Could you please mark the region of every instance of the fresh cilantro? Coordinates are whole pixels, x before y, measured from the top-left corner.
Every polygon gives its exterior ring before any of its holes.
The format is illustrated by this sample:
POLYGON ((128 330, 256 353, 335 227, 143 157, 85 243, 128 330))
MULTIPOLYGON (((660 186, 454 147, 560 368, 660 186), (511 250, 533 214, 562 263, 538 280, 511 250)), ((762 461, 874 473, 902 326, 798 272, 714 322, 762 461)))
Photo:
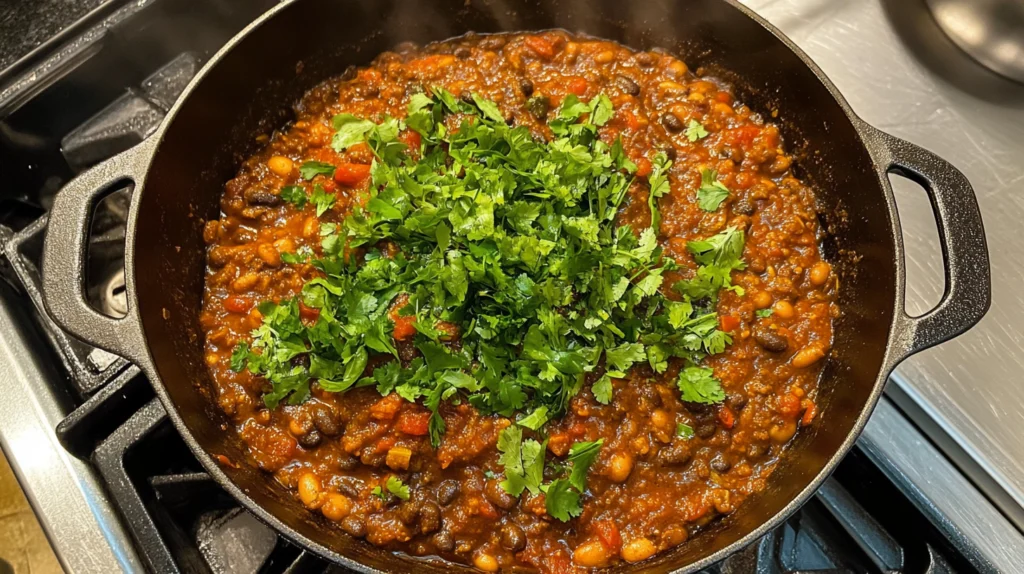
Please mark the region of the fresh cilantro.
POLYGON ((290 203, 299 209, 303 208, 307 200, 307 196, 304 187, 293 185, 281 187, 280 196, 281 199, 290 203))
POLYGON ((580 500, 580 494, 572 488, 568 479, 557 479, 550 484, 545 494, 545 503, 548 514, 557 519, 563 522, 568 522, 571 518, 580 516, 582 512, 582 506, 580 500))
POLYGON ((548 414, 548 408, 545 406, 540 406, 529 415, 519 420, 517 424, 528 429, 536 431, 540 429, 549 419, 548 414))
POLYGON ((401 479, 393 475, 389 475, 385 482, 384 489, 379 485, 375 486, 371 491, 372 495, 377 497, 386 502, 392 495, 402 500, 408 500, 410 497, 410 491, 409 486, 404 484, 401 479))
POLYGON ((769 307, 770 308, 760 309, 755 311, 756 316, 760 318, 767 318, 773 315, 773 309, 769 307))
POLYGON ((611 378, 606 372, 593 385, 591 390, 596 400, 600 403, 606 405, 611 402, 613 390, 611 378))
POLYGON ((655 156, 652 162, 652 171, 648 178, 649 186, 650 190, 648 199, 648 203, 651 215, 651 228, 657 233, 660 229, 660 212, 657 206, 657 199, 667 194, 670 190, 670 185, 668 179, 668 171, 672 163, 664 152, 658 152, 655 156))
MULTIPOLYGON (((612 378, 627 378, 628 370, 645 361, 655 373, 665 373, 673 363, 696 369, 707 356, 723 352, 733 339, 719 330, 715 305, 720 289, 742 291, 731 283, 730 272, 742 268, 743 232, 733 228, 687 245, 697 269, 684 270, 661 252, 657 200, 669 192, 667 155, 656 154, 650 175, 652 226, 637 231, 616 221, 637 169, 618 139, 607 143, 599 129, 615 115, 611 100, 602 94, 587 102, 569 95, 549 117, 550 141, 538 140, 527 126, 508 126, 496 105, 478 95, 468 103, 440 87, 410 97, 406 119, 337 116, 332 147, 342 150, 362 142, 374 153, 369 189, 342 221, 321 223, 319 257, 308 247, 281 257, 287 263, 309 263, 319 272, 297 296, 259 305, 262 321, 232 353, 231 368, 252 374, 267 407, 305 402, 313 389, 338 393, 365 386, 423 404, 430 412, 427 436, 436 448, 447 430, 439 409, 443 402, 466 402, 486 414, 497 414, 519 422, 503 430, 499 443, 506 491, 542 490, 545 443, 522 435, 563 415, 572 399, 593 375, 605 371, 591 386, 596 400, 606 405, 612 401, 612 378), (413 345, 420 356, 399 363, 396 336, 413 345), (422 143, 413 154, 399 136, 407 128, 420 133, 422 143), (664 282, 678 271, 688 278, 673 285, 679 297, 666 298, 664 282), (317 319, 310 322, 305 308, 317 310, 317 319)), ((583 489, 568 482, 550 502, 560 516, 568 516, 583 489)), ((321 187, 305 198, 323 216, 336 199, 321 187)), ((307 161, 299 168, 303 178, 334 174, 331 164, 307 161)), ((704 381, 700 395, 688 379, 680 386, 684 396, 711 396, 704 381)), ((580 454, 563 466, 581 474, 590 463, 580 454)))
POLYGON ((366 134, 374 128, 375 124, 368 120, 359 118, 350 114, 341 114, 333 116, 332 121, 333 127, 335 131, 331 141, 331 146, 336 152, 341 152, 358 143, 362 143, 366 134))
POLYGON ((315 184, 313 192, 310 197, 310 201, 314 204, 317 217, 321 216, 335 204, 336 200, 336 195, 331 193, 327 193, 323 187, 315 184))
POLYGON ((676 436, 680 437, 687 440, 693 438, 694 434, 694 430, 688 425, 684 423, 678 423, 676 430, 676 436))
POLYGON ((567 461, 572 463, 572 468, 569 480, 570 484, 581 493, 586 490, 586 475, 590 467, 596 459, 603 444, 603 438, 596 441, 575 443, 571 448, 568 456, 567 461))
POLYGON ((300 165, 300 174, 303 179, 309 180, 313 179, 316 175, 322 174, 328 177, 332 177, 336 168, 332 165, 324 162, 314 161, 307 161, 300 165))
POLYGON ((313 255, 313 251, 307 246, 302 246, 294 253, 281 253, 281 258, 284 263, 291 264, 302 264, 308 262, 313 255))
POLYGON ((690 142, 695 142, 709 135, 703 125, 695 120, 691 118, 685 131, 686 136, 690 142))
POLYGON ((712 169, 702 169, 701 174, 702 182, 697 194, 699 208, 705 211, 712 212, 718 209, 721 204, 729 195, 729 189, 717 179, 718 175, 717 171, 712 169))
POLYGON ((712 369, 702 367, 690 366, 681 370, 677 383, 681 392, 683 401, 705 404, 716 404, 725 401, 725 394, 718 379, 714 378, 712 369))

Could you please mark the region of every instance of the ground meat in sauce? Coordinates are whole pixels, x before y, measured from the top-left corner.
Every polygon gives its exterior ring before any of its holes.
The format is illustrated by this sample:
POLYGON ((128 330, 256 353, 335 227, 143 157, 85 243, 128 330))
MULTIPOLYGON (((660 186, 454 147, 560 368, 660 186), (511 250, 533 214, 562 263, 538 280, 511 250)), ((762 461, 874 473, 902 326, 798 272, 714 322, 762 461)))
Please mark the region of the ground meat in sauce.
MULTIPOLYGON (((778 129, 732 97, 729 87, 711 78, 696 78, 680 60, 660 52, 636 52, 614 43, 549 32, 529 35, 475 36, 379 56, 371 65, 314 87, 297 105, 297 121, 273 136, 224 188, 221 219, 207 223, 208 270, 201 322, 206 336, 207 361, 217 388, 219 405, 233 420, 255 464, 295 491, 299 502, 338 525, 338 536, 355 536, 382 547, 415 555, 434 555, 489 571, 514 567, 564 573, 641 559, 683 543, 718 516, 732 512, 750 494, 763 490, 779 456, 799 428, 815 422, 817 378, 831 342, 835 281, 819 252, 820 233, 811 189, 792 175, 778 129), (436 451, 425 435, 427 409, 364 387, 339 396, 316 389, 304 404, 267 410, 261 400, 266 381, 229 369, 231 349, 261 323, 257 303, 293 296, 318 272, 309 264, 283 264, 281 255, 305 247, 319 251, 319 223, 337 221, 367 198, 369 150, 358 145, 339 155, 329 147, 331 116, 344 111, 361 117, 404 116, 409 97, 429 86, 441 86, 458 95, 473 91, 496 102, 511 121, 547 138, 546 115, 570 92, 585 100, 605 92, 613 101, 616 115, 601 131, 602 138, 620 136, 641 177, 650 171, 650 158, 659 150, 675 160, 670 172, 671 192, 660 200, 662 247, 685 268, 692 263, 684 245, 734 225, 746 230, 745 269, 732 274, 746 294, 723 293, 718 308, 722 328, 735 336, 725 353, 707 359, 728 395, 724 405, 683 404, 675 385, 676 369, 658 377, 645 368, 634 368, 627 379, 615 380, 612 404, 596 403, 587 385, 573 400, 565 417, 548 425, 550 452, 563 457, 574 442, 605 439, 589 477, 582 516, 564 524, 546 515, 542 495, 511 498, 499 486, 496 435, 511 422, 500 416, 483 416, 467 404, 441 406, 448 432, 436 451), (279 199, 280 188, 298 180, 298 165, 311 159, 339 166, 333 181, 321 175, 314 181, 338 197, 334 207, 318 218, 310 205, 301 210, 279 199), (713 168, 732 193, 716 212, 703 212, 694 201, 702 167, 713 168), (384 501, 370 491, 393 473, 412 489, 409 501, 384 501), (691 119, 700 122, 711 135, 692 143, 684 131, 691 119), (676 437, 679 422, 693 428, 693 438, 676 437)), ((618 223, 640 228, 650 225, 646 181, 639 176, 619 214, 618 223)), ((303 320, 316 321, 315 310, 303 309, 303 320)))

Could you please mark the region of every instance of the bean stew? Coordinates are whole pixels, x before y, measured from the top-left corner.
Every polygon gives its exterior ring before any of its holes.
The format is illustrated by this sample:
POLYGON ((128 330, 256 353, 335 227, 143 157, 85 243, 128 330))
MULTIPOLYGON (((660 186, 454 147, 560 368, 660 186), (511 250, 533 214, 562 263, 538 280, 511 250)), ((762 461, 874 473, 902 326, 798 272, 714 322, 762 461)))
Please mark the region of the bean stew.
POLYGON ((814 191, 794 175, 778 127, 735 99, 728 84, 692 72, 682 61, 662 51, 636 51, 612 42, 553 32, 469 36, 421 47, 401 46, 310 90, 296 105, 294 122, 259 139, 262 146, 224 187, 220 218, 206 223, 207 271, 201 323, 218 405, 233 421, 255 464, 296 494, 296 500, 343 535, 406 554, 470 564, 483 571, 579 572, 647 559, 681 544, 761 490, 796 432, 816 423, 818 378, 831 345, 838 281, 821 254, 814 191))

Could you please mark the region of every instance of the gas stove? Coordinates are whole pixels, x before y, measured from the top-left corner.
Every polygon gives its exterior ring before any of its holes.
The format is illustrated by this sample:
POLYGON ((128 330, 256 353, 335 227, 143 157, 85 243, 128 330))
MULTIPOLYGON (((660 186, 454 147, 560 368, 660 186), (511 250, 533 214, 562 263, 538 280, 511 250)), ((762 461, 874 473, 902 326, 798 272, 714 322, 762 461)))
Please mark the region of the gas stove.
MULTIPOLYGON (((27 7, 0 24, 0 247, 0 417, 0 441, 64 568, 72 572, 344 572, 286 541, 241 508, 207 476, 173 428, 145 376, 126 360, 72 338, 48 319, 40 293, 38 267, 48 208, 63 184, 81 170, 141 141, 152 132, 190 78, 220 45, 274 2, 267 0, 46 0, 52 10, 27 7)), ((936 392, 947 380, 993 370, 942 369, 954 355, 970 366, 970 345, 942 349, 899 370, 854 450, 814 498, 778 529, 710 570, 722 573, 1016 571, 1024 561, 1018 489, 998 435, 965 432, 955 414, 972 412, 953 392, 936 392)), ((950 49, 943 57, 1003 91, 989 89, 986 106, 997 93, 1015 93, 933 36, 927 43, 905 30, 926 22, 927 12, 907 12, 907 3, 883 0, 825 1, 751 0, 746 2, 778 25, 811 54, 870 122, 953 158, 962 158, 944 139, 933 141, 924 118, 929 113, 966 118, 978 108, 977 91, 942 83, 943 92, 923 97, 935 48, 950 49), (885 79, 899 72, 920 91, 896 100, 875 92, 891 87, 885 79), (874 67, 873 92, 859 73, 874 67), (870 66, 851 63, 868 58, 870 66)), ((130 188, 109 195, 97 206, 90 238, 85 290, 94 306, 109 316, 124 315, 123 238, 130 188)), ((929 208, 905 185, 898 190, 913 273, 934 267, 929 208)), ((1007 108, 1021 122, 991 134, 984 147, 966 129, 962 136, 994 161, 1024 149, 1024 117, 1019 106, 1007 108)), ((911 275, 911 303, 925 309, 941 288, 911 275)), ((995 173, 1002 184, 1024 183, 1024 168, 1018 164, 995 173)), ((997 416, 1024 419, 1024 401, 1000 404, 997 416)), ((978 187, 983 209, 989 217, 995 191, 978 187)), ((1000 272, 996 268, 996 306, 1000 305, 1000 272)), ((986 164, 978 153, 967 158, 986 164)))

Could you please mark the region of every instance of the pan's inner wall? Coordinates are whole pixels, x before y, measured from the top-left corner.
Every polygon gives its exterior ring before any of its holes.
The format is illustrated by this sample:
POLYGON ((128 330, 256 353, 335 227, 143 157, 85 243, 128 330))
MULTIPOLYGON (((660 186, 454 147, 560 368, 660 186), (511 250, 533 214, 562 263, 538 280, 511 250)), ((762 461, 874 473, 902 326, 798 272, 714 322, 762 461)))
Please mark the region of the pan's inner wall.
MULTIPOLYGON (((198 322, 205 264, 202 224, 217 215, 223 184, 234 175, 241 160, 256 149, 255 137, 281 126, 291 117, 290 107, 308 88, 351 65, 366 65, 375 55, 404 41, 423 43, 475 31, 480 33, 557 27, 615 40, 638 49, 661 47, 676 53, 693 68, 702 67, 735 83, 740 100, 769 117, 775 109, 790 151, 797 152, 799 168, 817 190, 823 217, 832 231, 827 252, 840 274, 843 316, 836 324, 836 342, 820 389, 821 418, 808 432, 799 433, 790 455, 771 477, 769 488, 700 536, 651 565, 656 571, 680 568, 730 544, 776 515, 815 477, 848 436, 875 385, 882 364, 895 301, 896 269, 890 209, 857 132, 825 86, 786 45, 725 0, 572 1, 498 0, 362 0, 358 1, 302 0, 286 7, 241 41, 211 69, 183 103, 161 143, 142 194, 135 239, 134 274, 143 326, 162 382, 201 449, 239 461, 246 459, 240 443, 214 405, 198 322)), ((234 483, 256 503, 305 536, 334 551, 381 570, 407 571, 387 552, 351 540, 307 512, 265 475, 243 463, 236 469, 224 468, 234 483)))

